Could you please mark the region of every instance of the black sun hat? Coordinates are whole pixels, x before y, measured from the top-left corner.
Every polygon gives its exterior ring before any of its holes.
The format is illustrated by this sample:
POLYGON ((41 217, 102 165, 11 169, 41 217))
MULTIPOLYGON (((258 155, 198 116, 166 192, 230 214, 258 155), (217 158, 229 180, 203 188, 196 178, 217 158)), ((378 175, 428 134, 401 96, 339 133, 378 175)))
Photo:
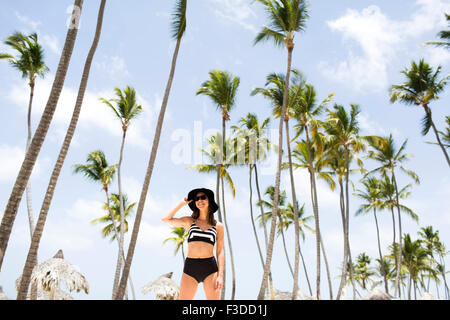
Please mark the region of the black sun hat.
POLYGON ((214 198, 214 193, 212 190, 205 188, 198 188, 191 190, 188 194, 188 200, 193 200, 188 204, 190 208, 194 211, 196 208, 195 201, 195 197, 198 193, 202 192, 207 196, 209 201, 209 205, 212 209, 212 213, 216 212, 218 210, 218 206, 215 201, 214 198))

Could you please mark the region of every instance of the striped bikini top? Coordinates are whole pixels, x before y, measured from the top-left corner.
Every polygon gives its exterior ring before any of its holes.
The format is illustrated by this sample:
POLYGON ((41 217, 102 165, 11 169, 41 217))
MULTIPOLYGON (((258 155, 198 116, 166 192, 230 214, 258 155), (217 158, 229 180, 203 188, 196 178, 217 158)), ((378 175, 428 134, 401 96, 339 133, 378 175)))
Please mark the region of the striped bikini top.
POLYGON ((203 231, 202 229, 193 222, 190 227, 188 234, 188 242, 195 241, 201 241, 214 245, 216 241, 216 238, 217 234, 216 229, 214 226, 203 231))

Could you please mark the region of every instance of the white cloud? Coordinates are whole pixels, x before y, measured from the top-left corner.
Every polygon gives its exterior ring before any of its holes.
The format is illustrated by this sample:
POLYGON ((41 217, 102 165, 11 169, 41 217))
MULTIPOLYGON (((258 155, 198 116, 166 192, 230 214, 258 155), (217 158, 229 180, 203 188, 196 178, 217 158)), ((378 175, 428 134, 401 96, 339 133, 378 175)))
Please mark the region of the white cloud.
POLYGON ((210 0, 209 2, 213 5, 212 9, 215 15, 219 18, 227 22, 236 23, 240 25, 245 29, 250 31, 253 33, 257 33, 258 29, 252 24, 248 22, 249 18, 257 16, 250 7, 251 3, 247 1, 243 0, 210 0))
MULTIPOLYGON (((0 157, 1 161, 0 172, 0 181, 14 181, 18 174, 24 159, 25 155, 25 148, 21 148, 16 146, 0 145, 0 157)), ((33 175, 39 175, 40 171, 40 165, 38 160, 33 169, 33 175)))
MULTIPOLYGON (((78 123, 78 127, 89 127, 103 130, 116 137, 122 137, 122 129, 119 121, 111 110, 99 100, 100 96, 106 99, 111 99, 115 97, 113 91, 100 91, 94 92, 87 90, 84 97, 83 105, 78 123)), ((137 101, 143 106, 144 112, 135 119, 129 127, 127 134, 126 144, 134 145, 148 151, 151 145, 148 136, 149 128, 154 127, 155 115, 155 110, 159 101, 157 98, 153 105, 137 93, 137 101)), ((56 129, 62 137, 64 136, 71 118, 77 95, 77 90, 71 87, 65 86, 62 91, 60 96, 53 120, 58 126, 56 129)), ((54 76, 49 74, 47 78, 37 82, 34 95, 32 114, 34 121, 38 121, 46 105, 51 89, 54 76)), ((20 107, 25 114, 28 103, 28 97, 22 93, 25 83, 14 83, 9 91, 7 98, 20 107)))
MULTIPOLYGON (((24 24, 31 28, 32 32, 36 32, 38 35, 38 41, 44 48, 48 47, 50 50, 56 54, 61 54, 61 50, 58 39, 55 35, 51 35, 43 33, 37 28, 43 23, 40 21, 35 21, 30 18, 26 16, 21 15, 20 13, 16 11, 15 14, 18 20, 24 24)), ((27 30, 24 32, 28 33, 31 32, 27 30)))
POLYGON ((107 75, 113 79, 122 79, 131 75, 128 70, 124 59, 118 56, 103 56, 102 58, 94 62, 94 66, 99 69, 102 73, 107 75))
MULTIPOLYGON (((395 20, 390 18, 376 5, 369 6, 360 11, 348 8, 344 15, 335 20, 326 22, 330 29, 341 34, 347 47, 347 59, 339 62, 321 61, 318 66, 319 70, 327 77, 337 82, 341 82, 358 91, 367 90, 376 92, 385 90, 388 85, 388 75, 389 65, 397 54, 408 49, 408 45, 415 41, 420 45, 418 38, 426 32, 439 29, 443 22, 443 12, 450 11, 450 4, 440 0, 416 0, 417 10, 406 20, 395 20)), ((447 56, 444 61, 448 60, 447 56)))

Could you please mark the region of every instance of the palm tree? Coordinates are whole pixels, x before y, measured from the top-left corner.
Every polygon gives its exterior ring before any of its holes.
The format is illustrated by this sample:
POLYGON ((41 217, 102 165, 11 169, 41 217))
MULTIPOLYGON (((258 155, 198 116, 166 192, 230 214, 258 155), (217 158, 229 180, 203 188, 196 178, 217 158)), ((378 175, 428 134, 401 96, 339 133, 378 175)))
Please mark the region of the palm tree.
MULTIPOLYGON (((121 177, 121 170, 123 158, 123 153, 125 144, 126 134, 132 120, 142 113, 142 106, 136 102, 136 90, 128 85, 123 91, 116 87, 114 90, 118 98, 109 100, 102 98, 98 99, 106 104, 114 113, 120 121, 122 129, 122 139, 119 160, 117 169, 118 177, 118 185, 120 201, 119 200, 120 208, 120 238, 119 236, 120 249, 117 264, 116 274, 120 274, 122 267, 122 254, 124 243, 124 218, 123 197, 121 177), (111 102, 115 103, 115 107, 112 103, 111 102)), ((113 298, 117 291, 119 278, 117 276, 117 281, 115 281, 113 289, 113 298)))
MULTIPOLYGON (((120 224, 117 228, 115 224, 116 221, 120 223, 121 215, 120 214, 120 205, 119 203, 120 199, 120 195, 116 193, 112 193, 110 200, 110 204, 104 202, 104 209, 112 212, 113 220, 110 214, 101 217, 93 220, 92 219, 91 223, 102 223, 107 224, 102 230, 102 236, 105 238, 110 237, 110 241, 118 240, 118 232, 120 232, 120 224)), ((131 203, 128 203, 128 198, 125 193, 122 196, 123 201, 124 215, 126 219, 130 215, 136 204, 135 202, 131 203)), ((128 232, 128 222, 125 218, 125 228, 124 233, 128 232)))
MULTIPOLYGON (((4 257, 9 240, 11 232, 24 191, 28 183, 29 179, 53 117, 63 86, 78 31, 79 21, 83 3, 83 0, 75 0, 72 14, 71 21, 74 22, 67 32, 65 43, 50 94, 37 129, 29 146, 7 203, 0 227, 0 271, 2 266, 4 257)), ((29 282, 29 277, 23 277, 23 282, 29 282)))
POLYGON ((379 172, 383 175, 390 173, 391 179, 395 189, 395 199, 397 210, 399 225, 399 248, 397 266, 397 286, 394 295, 401 294, 399 286, 400 276, 400 267, 402 264, 401 257, 402 247, 402 234, 400 210, 399 195, 395 172, 395 168, 399 165, 401 170, 410 176, 416 183, 420 183, 419 178, 416 173, 400 165, 407 160, 409 160, 410 154, 405 154, 404 152, 407 142, 407 138, 398 150, 396 149, 392 134, 388 137, 381 138, 382 142, 377 144, 375 143, 370 143, 375 150, 370 150, 368 154, 368 158, 375 160, 381 165, 367 173, 368 174, 376 172, 379 172))
POLYGON ((183 37, 186 27, 186 14, 187 0, 177 0, 172 22, 172 38, 177 40, 172 60, 171 68, 162 103, 157 123, 150 157, 145 176, 136 214, 136 218, 134 224, 126 260, 119 286, 118 294, 115 296, 118 300, 123 299, 125 291, 128 275, 130 270, 140 226, 143 211, 153 169, 156 157, 164 119, 171 87, 173 81, 177 59, 182 37, 183 37))
MULTIPOLYGON (((433 227, 432 226, 429 226, 421 228, 418 234, 421 238, 420 240, 427 250, 430 257, 435 263, 437 266, 438 262, 434 259, 434 253, 438 251, 440 245, 441 245, 439 237, 439 231, 434 231, 433 227)), ((428 278, 428 283, 426 289, 429 292, 430 281, 431 277, 428 278)))
MULTIPOLYGON (((305 233, 304 228, 314 232, 316 231, 306 223, 314 217, 312 216, 306 216, 305 218, 304 203, 300 208, 298 212, 298 218, 299 232, 304 242, 305 239, 305 233)), ((286 229, 287 230, 291 224, 295 225, 294 220, 294 209, 293 204, 289 203, 284 209, 284 219, 283 223, 286 229)), ((307 282, 310 295, 313 295, 312 290, 309 278, 307 271, 306 265, 299 243, 298 248, 298 252, 302 261, 303 269, 304 267, 305 277, 307 282)))
POLYGON ((370 278, 376 273, 369 267, 371 261, 370 257, 366 255, 366 253, 362 252, 364 253, 359 254, 356 259, 356 263, 353 268, 355 273, 355 279, 361 286, 363 290, 367 290, 367 284, 374 281, 370 278))
MULTIPOLYGON (((287 223, 285 215, 286 212, 284 207, 287 199, 286 192, 287 191, 281 190, 278 205, 278 217, 277 230, 278 228, 277 236, 282 235, 283 246, 288 266, 291 273, 292 277, 294 277, 294 273, 292 267, 287 250, 284 232, 286 228, 287 223)), ((269 197, 269 201, 265 200, 258 202, 258 205, 262 206, 270 211, 265 212, 256 218, 260 221, 260 225, 263 226, 264 223, 268 223, 272 218, 271 214, 272 208, 275 204, 274 200, 274 196, 275 190, 274 186, 268 186, 264 194, 269 197)))
MULTIPOLYGON (((322 170, 326 164, 325 154, 323 150, 323 146, 318 148, 314 142, 308 149, 308 142, 302 139, 299 143, 297 140, 293 153, 293 158, 298 162, 293 162, 293 166, 295 169, 300 168, 307 169, 310 177, 310 193, 312 206, 314 211, 314 206, 316 206, 316 213, 318 212, 317 195, 315 184, 315 174, 319 178, 327 182, 333 191, 335 187, 335 183, 330 173, 322 170), (314 180, 312 175, 312 174, 314 174, 314 180)), ((322 236, 319 237, 319 242, 325 263, 329 287, 330 299, 333 299, 332 284, 328 261, 326 256, 326 252, 322 236)), ((316 219, 317 215, 314 215, 315 224, 318 225, 318 219, 316 219)), ((320 140, 320 137, 316 137, 314 133, 314 140, 320 140)), ((316 254, 317 252, 317 235, 316 237, 316 254)), ((319 255, 320 253, 320 247, 319 249, 319 255)))
MULTIPOLYGON (((197 164, 186 167, 190 169, 195 169, 200 173, 213 173, 217 171, 218 166, 217 161, 225 148, 230 151, 231 151, 229 146, 235 146, 231 138, 224 140, 219 132, 215 136, 211 136, 208 140, 209 145, 207 149, 201 149, 200 151, 207 157, 210 164, 197 164)), ((219 177, 222 188, 222 198, 223 220, 226 232, 228 244, 230 252, 230 257, 232 269, 232 293, 231 298, 233 301, 235 294, 235 286, 236 280, 234 262, 234 257, 232 249, 231 236, 229 232, 224 201, 224 179, 227 183, 227 184, 231 190, 233 197, 235 197, 235 187, 232 179, 227 169, 230 167, 236 155, 237 154, 228 152, 226 157, 220 166, 219 177)), ((222 290, 222 300, 225 293, 224 284, 222 290)), ((225 270, 224 272, 224 283, 225 281, 225 270)))
MULTIPOLYGON (((28 289, 30 279, 33 268, 33 261, 36 261, 37 252, 42 235, 46 220, 57 182, 70 146, 70 144, 74 135, 80 114, 84 96, 87 86, 91 66, 100 38, 103 21, 104 10, 107 0, 103 0, 100 5, 98 13, 95 35, 90 49, 87 56, 85 63, 74 109, 71 120, 57 159, 52 172, 41 208, 38 220, 26 261, 20 287, 18 299, 26 299, 26 293, 28 289)), ((34 139, 38 135, 38 127, 34 139)))
MULTIPOLYGON (((0 53, 0 59, 5 59, 22 74, 22 78, 28 78, 30 89, 30 94, 28 107, 27 124, 27 137, 26 148, 27 150, 31 142, 31 114, 34 92, 36 76, 40 76, 42 79, 49 70, 44 61, 44 55, 42 46, 38 42, 38 35, 35 33, 26 36, 19 32, 14 32, 4 43, 20 53, 17 58, 15 58, 8 54, 0 53)), ((26 188, 26 195, 28 215, 30 227, 30 237, 32 237, 34 226, 34 218, 32 210, 32 203, 31 186, 29 181, 26 188)))
MULTIPOLYGON (((375 140, 375 137, 363 137, 359 135, 358 116, 360 109, 358 105, 352 103, 350 113, 348 113, 343 106, 335 104, 332 110, 327 109, 328 115, 328 119, 323 124, 325 131, 328 135, 326 138, 329 144, 334 146, 334 149, 342 149, 345 163, 345 201, 341 204, 345 207, 344 238, 345 244, 344 249, 345 255, 343 273, 345 276, 347 265, 350 266, 350 277, 353 287, 354 299, 356 296, 355 287, 353 279, 353 264, 351 258, 351 253, 349 241, 349 192, 348 188, 349 182, 349 173, 350 159, 353 155, 365 149, 365 146, 362 140, 375 140), (348 264, 345 260, 348 259, 348 264)), ((362 163, 357 159, 359 166, 362 167, 362 163)))
POLYGON ((380 209, 381 205, 381 201, 380 200, 382 196, 381 192, 380 181, 373 177, 369 177, 362 180, 362 185, 364 186, 364 190, 357 189, 354 195, 360 198, 365 201, 358 209, 355 214, 356 216, 373 211, 375 222, 377 238, 379 257, 380 268, 381 274, 384 279, 385 289, 386 293, 389 294, 387 278, 387 272, 382 268, 384 267, 383 260, 383 255, 381 249, 380 236, 379 232, 379 228, 377 216, 377 209, 380 209))
MULTIPOLYGON (((294 33, 305 29, 307 20, 309 16, 305 0, 255 0, 262 4, 268 16, 270 22, 268 27, 264 27, 256 37, 254 43, 255 44, 263 41, 272 40, 276 46, 280 47, 284 44, 288 52, 286 73, 282 107, 280 115, 286 115, 287 106, 289 82, 291 70, 292 54, 294 47, 294 33)), ((266 255, 265 269, 259 293, 257 299, 262 301, 266 288, 267 280, 271 264, 276 223, 277 212, 278 208, 274 205, 272 215, 272 220, 270 238, 266 255)), ((282 130, 284 117, 281 116, 279 126, 278 155, 278 161, 275 182, 274 204, 278 202, 280 189, 280 181, 282 158, 282 141, 283 143, 282 130)), ((294 286, 292 299, 296 299, 298 284, 296 279, 298 279, 298 269, 297 273, 294 277, 294 286)), ((320 298, 320 289, 317 285, 317 297, 320 298)))
MULTIPOLYGON (((447 49, 450 49, 450 30, 443 30, 439 32, 437 36, 441 39, 441 41, 433 42, 427 42, 424 44, 430 45, 434 45, 439 47, 443 47, 447 49)), ((445 14, 446 19, 450 26, 450 15, 446 13, 445 14)))
MULTIPOLYGON (((266 78, 266 86, 271 85, 268 89, 261 88, 257 88, 252 91, 251 95, 261 94, 272 102, 273 110, 273 114, 277 117, 284 118, 286 134, 286 140, 288 152, 288 166, 290 177, 291 187, 294 215, 294 216, 298 218, 294 218, 295 230, 295 249, 294 282, 298 280, 299 250, 298 243, 299 245, 299 235, 297 199, 292 166, 292 156, 290 144, 289 122, 291 111, 291 103, 296 100, 295 97, 288 92, 288 99, 285 114, 281 114, 285 84, 285 78, 283 75, 271 74, 266 78)), ((293 69, 294 77, 293 83, 300 89, 296 91, 291 91, 294 95, 300 93, 304 83, 303 77, 299 71, 293 69)), ((294 291, 298 290, 298 284, 294 285, 294 291)))
POLYGON ((430 266, 430 262, 428 256, 428 252, 426 248, 422 247, 422 243, 421 240, 412 241, 409 234, 405 234, 404 239, 404 245, 402 250, 402 254, 404 258, 403 263, 407 269, 409 274, 408 291, 408 299, 411 300, 411 282, 413 282, 414 288, 414 293, 416 293, 417 282, 419 278, 419 273, 425 271, 431 273, 435 273, 435 270, 430 266))
MULTIPOLYGON (((109 218, 113 225, 114 237, 117 241, 120 254, 120 244, 118 231, 120 227, 119 228, 115 226, 115 218, 117 211, 114 215, 110 205, 111 203, 111 198, 109 192, 109 186, 114 177, 117 168, 117 164, 109 165, 104 154, 101 150, 97 150, 90 153, 87 158, 87 164, 78 164, 74 165, 74 173, 81 173, 88 179, 94 182, 100 183, 102 186, 102 190, 105 192, 107 209, 109 214, 109 218)), ((134 295, 134 290, 130 275, 130 286, 134 295)), ((116 269, 115 277, 119 278, 120 274, 116 269)), ((122 258, 125 258, 123 250, 122 252, 122 258)), ((120 215, 120 204, 119 206, 119 217, 120 215)))
POLYGON ((435 72, 432 67, 422 59, 418 64, 414 60, 411 64, 411 69, 406 69, 402 71, 406 78, 405 82, 399 85, 393 85, 390 89, 391 96, 389 100, 393 103, 399 101, 408 105, 415 105, 423 107, 425 114, 422 120, 422 135, 426 135, 429 131, 432 127, 437 141, 443 152, 449 166, 450 168, 450 159, 440 139, 438 131, 432 119, 432 112, 429 106, 430 101, 439 99, 438 94, 442 92, 450 77, 450 73, 439 80, 438 77, 442 67, 439 65, 435 72))
POLYGON ((264 122, 260 125, 256 114, 248 113, 246 117, 242 117, 238 122, 241 123, 241 127, 236 126, 232 126, 233 132, 237 140, 242 141, 240 145, 243 145, 243 150, 245 154, 245 162, 249 167, 249 187, 250 193, 249 197, 250 209, 250 216, 258 251, 263 269, 264 269, 264 261, 260 243, 256 229, 253 212, 253 203, 252 198, 253 194, 252 187, 252 172, 254 168, 256 172, 256 167, 257 161, 263 161, 267 156, 266 151, 270 150, 270 143, 268 139, 262 136, 266 130, 270 122, 270 117, 266 118, 264 122))
POLYGON ((183 264, 185 259, 184 250, 184 243, 186 240, 187 236, 187 232, 185 228, 181 227, 171 227, 172 231, 173 237, 170 237, 164 240, 163 243, 170 241, 174 242, 176 246, 175 249, 174 253, 175 255, 181 250, 183 261, 183 264))
MULTIPOLYGON (((306 83, 303 86, 301 82, 295 84, 293 90, 300 93, 294 95, 294 101, 292 101, 293 116, 298 122, 295 127, 297 132, 295 139, 304 131, 306 139, 306 151, 308 152, 303 154, 307 160, 308 168, 310 179, 310 189, 312 206, 315 220, 316 240, 316 271, 319 275, 317 278, 317 286, 320 286, 320 246, 324 247, 320 232, 318 199, 316 183, 315 170, 313 163, 314 159, 312 152, 314 142, 318 143, 316 150, 317 157, 323 150, 318 133, 318 122, 316 119, 321 113, 326 104, 335 96, 332 93, 317 106, 317 94, 313 85, 306 83)), ((327 273, 329 280, 330 299, 332 299, 332 289, 328 266, 327 267, 327 273)), ((326 265, 328 265, 325 252, 323 252, 326 265)))

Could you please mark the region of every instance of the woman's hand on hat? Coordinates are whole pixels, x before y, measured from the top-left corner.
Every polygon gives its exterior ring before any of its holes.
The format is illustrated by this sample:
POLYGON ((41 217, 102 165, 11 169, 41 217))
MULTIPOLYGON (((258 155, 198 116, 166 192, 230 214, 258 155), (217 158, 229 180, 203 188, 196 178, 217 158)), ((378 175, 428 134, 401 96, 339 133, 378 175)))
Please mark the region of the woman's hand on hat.
POLYGON ((188 198, 186 197, 184 197, 183 202, 184 205, 188 204, 194 200, 188 200, 188 198))

